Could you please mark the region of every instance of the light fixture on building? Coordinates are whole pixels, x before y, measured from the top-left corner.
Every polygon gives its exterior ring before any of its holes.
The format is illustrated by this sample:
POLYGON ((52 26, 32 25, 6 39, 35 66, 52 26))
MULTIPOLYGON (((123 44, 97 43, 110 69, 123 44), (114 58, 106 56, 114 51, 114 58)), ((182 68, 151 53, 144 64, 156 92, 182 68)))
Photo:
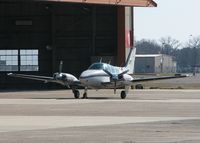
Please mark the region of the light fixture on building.
POLYGON ((51 49, 52 51, 52 46, 48 45, 46 45, 46 50, 50 51, 51 49))

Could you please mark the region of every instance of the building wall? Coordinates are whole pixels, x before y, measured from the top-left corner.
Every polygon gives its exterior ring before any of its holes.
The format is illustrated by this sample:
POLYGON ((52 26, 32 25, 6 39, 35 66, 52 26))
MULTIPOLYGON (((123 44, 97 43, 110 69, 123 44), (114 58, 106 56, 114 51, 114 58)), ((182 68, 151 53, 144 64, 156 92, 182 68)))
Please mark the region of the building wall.
POLYGON ((162 56, 159 56, 154 58, 155 62, 155 73, 162 73, 163 69, 162 65, 163 67, 162 60, 162 56))
POLYGON ((135 73, 154 73, 155 71, 155 59, 151 57, 148 58, 136 57, 135 66, 135 73))
POLYGON ((175 73, 176 71, 176 63, 171 56, 166 55, 162 55, 160 56, 155 58, 155 69, 156 73, 175 73))
POLYGON ((117 23, 118 27, 118 47, 117 62, 118 66, 123 66, 126 60, 131 47, 134 47, 133 37, 134 31, 134 18, 133 8, 129 7, 124 7, 120 6, 119 8, 118 6, 118 19, 117 23))
POLYGON ((152 56, 144 55, 144 57, 141 56, 139 57, 136 56, 135 69, 135 73, 176 73, 176 63, 171 56, 165 55, 158 55, 152 56))

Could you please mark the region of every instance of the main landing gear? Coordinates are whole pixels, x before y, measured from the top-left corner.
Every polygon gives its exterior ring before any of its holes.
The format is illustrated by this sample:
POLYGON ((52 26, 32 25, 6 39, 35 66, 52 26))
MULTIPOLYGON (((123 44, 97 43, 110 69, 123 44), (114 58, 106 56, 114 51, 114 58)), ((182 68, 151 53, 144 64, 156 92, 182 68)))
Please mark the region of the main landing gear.
MULTIPOLYGON (((74 95, 75 100, 76 99, 80 98, 80 93, 77 89, 73 89, 72 91, 74 95)), ((87 87, 86 89, 85 87, 84 92, 82 99, 88 99, 87 94, 87 87)))
POLYGON ((80 96, 80 92, 77 90, 73 90, 75 100, 76 98, 77 100, 80 96))
MULTIPOLYGON (((129 87, 125 87, 125 90, 121 91, 121 99, 125 99, 128 93, 129 89, 129 87)), ((80 98, 80 92, 76 89, 73 90, 74 98, 76 99, 80 98)), ((88 99, 87 94, 87 86, 84 90, 84 93, 82 99, 88 99)))

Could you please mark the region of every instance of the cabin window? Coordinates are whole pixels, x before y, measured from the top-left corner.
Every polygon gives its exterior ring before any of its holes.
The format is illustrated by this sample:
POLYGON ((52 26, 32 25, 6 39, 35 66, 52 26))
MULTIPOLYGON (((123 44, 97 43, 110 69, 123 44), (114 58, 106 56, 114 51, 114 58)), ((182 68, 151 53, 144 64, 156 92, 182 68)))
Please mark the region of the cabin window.
POLYGON ((88 68, 94 70, 103 69, 103 64, 95 63, 96 64, 93 64, 88 68))
POLYGON ((113 72, 111 70, 111 66, 109 65, 107 65, 107 69, 106 70, 110 72, 113 72))

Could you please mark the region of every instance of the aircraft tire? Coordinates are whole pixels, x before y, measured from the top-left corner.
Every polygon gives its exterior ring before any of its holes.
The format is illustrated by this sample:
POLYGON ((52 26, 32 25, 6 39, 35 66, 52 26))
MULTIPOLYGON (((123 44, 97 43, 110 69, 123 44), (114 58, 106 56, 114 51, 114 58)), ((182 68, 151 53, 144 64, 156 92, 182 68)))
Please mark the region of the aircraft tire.
POLYGON ((78 90, 74 90, 76 91, 73 91, 74 95, 74 98, 77 99, 80 97, 80 92, 78 90))
POLYGON ((126 97, 126 92, 125 91, 121 91, 121 99, 125 99, 126 97))

